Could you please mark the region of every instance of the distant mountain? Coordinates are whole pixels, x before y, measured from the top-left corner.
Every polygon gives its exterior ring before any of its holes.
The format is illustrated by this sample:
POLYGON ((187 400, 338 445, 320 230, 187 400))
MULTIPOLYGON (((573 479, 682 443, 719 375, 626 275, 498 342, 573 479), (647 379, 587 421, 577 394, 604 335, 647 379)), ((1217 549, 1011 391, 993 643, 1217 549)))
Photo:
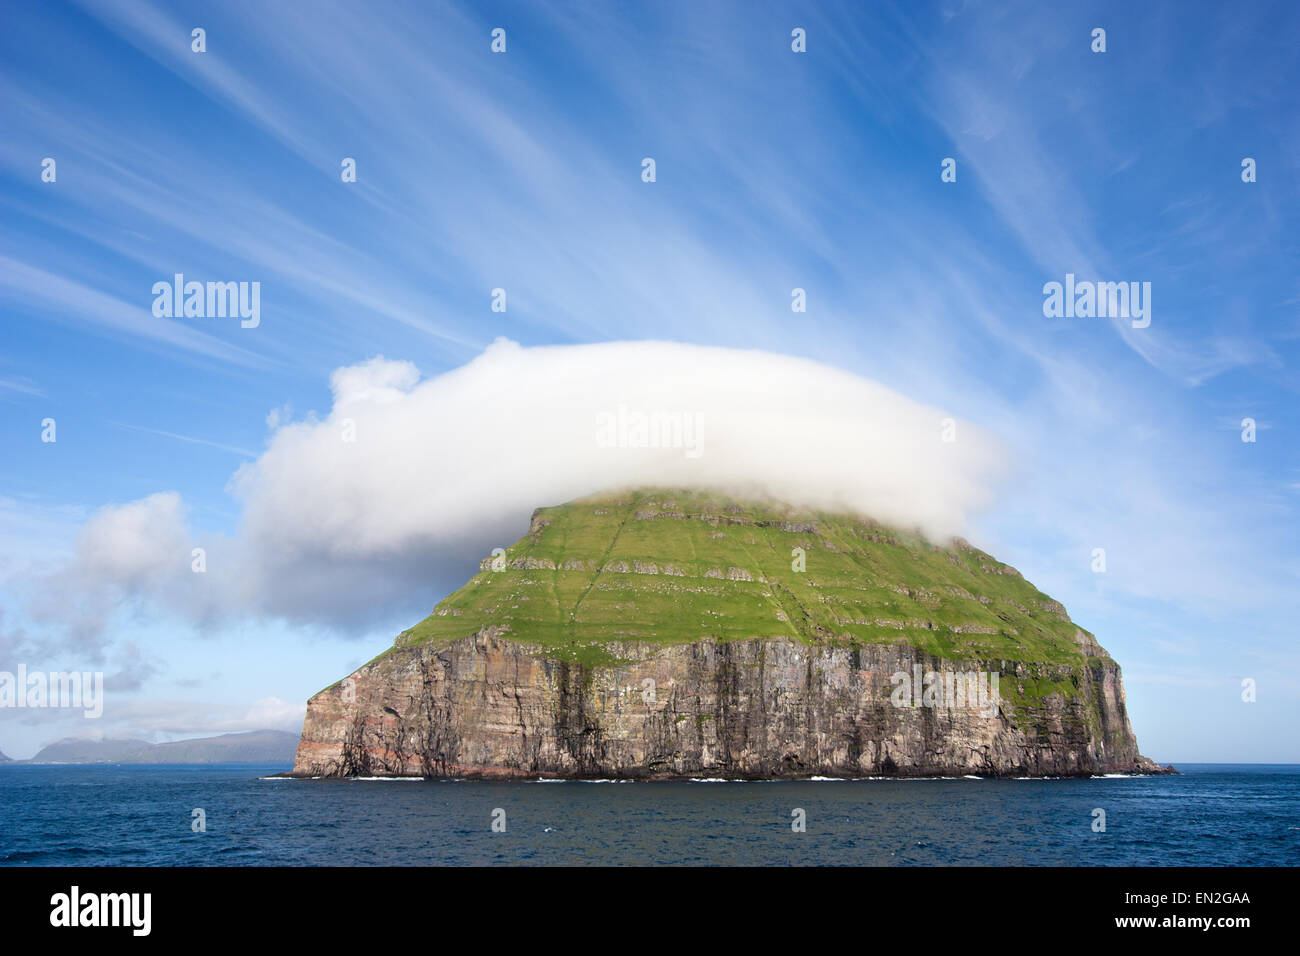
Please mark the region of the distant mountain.
POLYGON ((130 758, 132 754, 148 750, 152 745, 145 741, 108 739, 98 740, 75 738, 65 738, 45 747, 27 762, 34 763, 86 763, 119 762, 130 758))
POLYGON ((136 762, 159 763, 218 763, 222 762, 277 763, 292 764, 299 739, 297 734, 271 730, 263 730, 167 743, 155 746, 136 762))
POLYGON ((3 752, 0 752, 0 763, 12 762, 12 758, 7 757, 3 752))
POLYGON ((97 740, 66 738, 44 748, 28 762, 38 764, 109 763, 277 763, 292 764, 299 737, 283 731, 263 730, 179 741, 155 745, 141 740, 97 740))

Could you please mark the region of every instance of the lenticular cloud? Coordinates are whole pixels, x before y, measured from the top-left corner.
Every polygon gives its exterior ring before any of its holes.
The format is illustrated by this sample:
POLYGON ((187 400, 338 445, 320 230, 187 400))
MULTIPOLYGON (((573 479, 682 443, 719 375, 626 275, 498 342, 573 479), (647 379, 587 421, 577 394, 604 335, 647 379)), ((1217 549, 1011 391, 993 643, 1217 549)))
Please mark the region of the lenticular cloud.
POLYGON ((109 582, 202 618, 239 613, 357 624, 416 587, 420 592, 457 587, 483 554, 522 535, 530 510, 598 491, 637 485, 697 486, 775 497, 793 504, 855 511, 892 524, 918 528, 935 540, 962 532, 968 514, 989 502, 1002 455, 989 435, 862 377, 810 360, 755 351, 655 342, 528 348, 500 339, 467 365, 423 381, 413 363, 376 358, 332 373, 333 404, 327 416, 275 424, 265 452, 234 475, 228 488, 243 503, 240 526, 234 538, 212 541, 201 584, 190 573, 189 550, 175 543, 185 510, 169 495, 131 503, 133 522, 116 521, 108 508, 95 519, 94 549, 77 558, 88 588, 109 582), (145 560, 137 534, 121 552, 132 563, 118 572, 104 565, 116 551, 105 533, 142 524, 170 526, 152 535, 170 553, 145 560))
POLYGON ((500 339, 469 365, 422 382, 411 363, 377 359, 333 373, 334 406, 326 421, 281 426, 261 458, 238 473, 232 486, 245 503, 246 534, 252 539, 329 553, 398 552, 416 539, 471 533, 479 523, 604 489, 644 484, 698 485, 760 490, 795 504, 842 507, 941 536, 959 533, 969 512, 986 503, 999 456, 990 440, 970 425, 944 424, 945 415, 866 379, 813 361, 760 352, 656 342, 529 348, 500 339))

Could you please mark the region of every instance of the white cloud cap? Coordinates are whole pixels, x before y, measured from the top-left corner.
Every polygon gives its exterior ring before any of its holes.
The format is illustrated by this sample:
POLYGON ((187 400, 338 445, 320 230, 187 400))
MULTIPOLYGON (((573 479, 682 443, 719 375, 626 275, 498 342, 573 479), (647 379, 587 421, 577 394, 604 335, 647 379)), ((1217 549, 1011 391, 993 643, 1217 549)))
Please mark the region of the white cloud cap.
POLYGON ((530 510, 606 489, 640 485, 703 486, 769 495, 793 504, 856 511, 887 523, 919 528, 935 540, 963 531, 968 514, 988 503, 1004 455, 990 436, 970 424, 956 423, 955 441, 943 441, 945 414, 859 376, 814 361, 762 352, 658 342, 629 342, 531 349, 500 338, 471 363, 425 381, 412 363, 376 358, 332 373, 333 407, 327 417, 277 425, 263 454, 234 474, 229 488, 244 504, 237 537, 210 542, 207 575, 190 575, 182 505, 175 495, 159 495, 103 510, 93 519, 77 560, 89 583, 111 580, 202 618, 245 612, 359 625, 412 594, 457 587, 483 554, 520 536, 530 510), (690 424, 675 447, 629 447, 600 440, 599 423, 636 414, 678 416, 690 424), (177 570, 160 581, 159 562, 177 570))

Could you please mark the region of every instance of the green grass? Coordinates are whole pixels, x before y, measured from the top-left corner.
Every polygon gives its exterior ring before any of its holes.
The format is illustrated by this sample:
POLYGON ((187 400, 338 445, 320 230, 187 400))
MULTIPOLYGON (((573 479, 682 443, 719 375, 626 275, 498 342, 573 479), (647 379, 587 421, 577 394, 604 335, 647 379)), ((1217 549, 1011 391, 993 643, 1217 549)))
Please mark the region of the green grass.
MULTIPOLYGON (((395 646, 445 645, 492 625, 508 628, 507 638, 542 646, 545 655, 599 667, 619 662, 615 643, 630 640, 666 644, 782 637, 813 644, 907 644, 954 662, 999 660, 1082 665, 1075 624, 1049 608, 1052 599, 985 553, 965 545, 936 546, 918 536, 852 516, 793 510, 761 502, 742 502, 702 492, 655 489, 599 496, 537 511, 531 532, 506 550, 507 571, 484 570, 437 605, 436 612, 399 636, 395 646), (658 566, 660 574, 597 571, 620 563, 658 566), (791 551, 798 546, 806 550, 806 572, 793 572, 791 551), (554 564, 557 570, 508 567, 527 560, 554 564), (815 531, 784 529, 782 521, 814 525, 815 531), (583 560, 583 570, 562 570, 566 561, 583 560), (729 580, 738 568, 754 580, 729 580), (682 573, 665 575, 665 565, 682 573)), ((1075 691, 1070 681, 1029 680, 1014 696, 1025 698, 1075 691)))

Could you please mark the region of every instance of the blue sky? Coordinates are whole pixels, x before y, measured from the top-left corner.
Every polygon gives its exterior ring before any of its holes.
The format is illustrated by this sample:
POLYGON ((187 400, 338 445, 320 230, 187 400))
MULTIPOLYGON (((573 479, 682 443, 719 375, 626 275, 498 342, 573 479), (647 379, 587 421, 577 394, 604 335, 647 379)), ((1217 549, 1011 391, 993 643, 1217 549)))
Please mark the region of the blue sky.
MULTIPOLYGON (((8 4, 0 15, 0 315, 0 667, 104 669, 115 689, 97 730, 163 737, 296 724, 305 698, 373 656, 473 570, 481 553, 415 546, 366 551, 364 574, 317 574, 265 554, 274 600, 167 601, 145 585, 150 557, 128 568, 86 551, 85 527, 104 511, 142 501, 182 523, 190 542, 247 540, 251 509, 232 477, 263 455, 286 422, 315 423, 331 413, 331 373, 376 358, 412 363, 426 380, 468 364, 500 337, 527 347, 657 339, 802 356, 871 379, 995 435, 1009 466, 993 501, 971 514, 966 536, 1063 602, 1123 665, 1131 715, 1143 751, 1161 761, 1300 761, 1300 662, 1296 626, 1300 580, 1300 448, 1296 436, 1300 286, 1298 10, 1291 4, 805 4, 233 4, 8 4), (1044 318, 1042 285, 1065 277, 1152 283, 1152 323, 1044 318), (179 272, 195 279, 261 282, 261 321, 155 318, 151 286, 179 272), (340 181, 342 158, 356 158, 357 183, 340 181), (793 287, 807 290, 807 313, 790 311, 793 287), (807 30, 807 53, 791 52, 792 28, 807 30), (491 311, 491 289, 508 290, 507 312, 491 311), (506 29, 507 52, 490 51, 492 28, 506 29), (206 29, 207 52, 191 52, 192 28, 206 29), (943 158, 957 160, 957 182, 940 181, 943 158), (42 158, 56 159, 57 181, 41 182, 42 158), (1242 679, 1257 680, 1257 702, 1241 701, 1242 679), (1093 28, 1106 29, 1106 53, 1091 52, 1093 28), (40 441, 44 418, 56 419, 57 442, 40 441), (656 159, 656 182, 641 181, 642 158, 656 159), (1242 182, 1242 158, 1256 160, 1257 182, 1242 182), (1095 547, 1106 549, 1106 573, 1090 570, 1095 547)), ((20 758, 86 724, 32 712, 0 714, 0 749, 20 758)))

